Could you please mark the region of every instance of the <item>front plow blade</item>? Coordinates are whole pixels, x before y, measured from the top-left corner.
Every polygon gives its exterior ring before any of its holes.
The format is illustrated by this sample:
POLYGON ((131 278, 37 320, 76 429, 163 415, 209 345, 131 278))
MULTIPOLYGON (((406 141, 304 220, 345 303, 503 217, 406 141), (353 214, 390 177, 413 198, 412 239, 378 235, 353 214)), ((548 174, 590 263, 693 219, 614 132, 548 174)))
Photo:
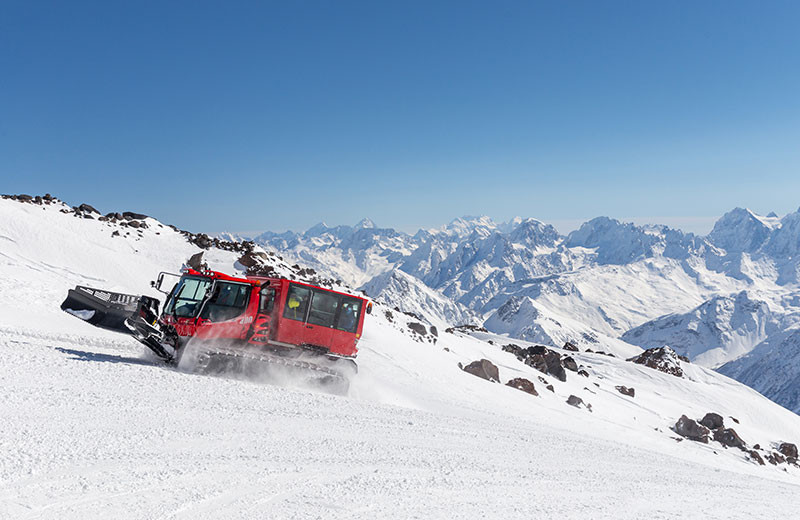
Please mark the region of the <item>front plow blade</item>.
POLYGON ((123 332, 128 332, 124 321, 136 313, 140 297, 135 295, 116 293, 77 285, 75 289, 70 289, 66 298, 61 305, 61 309, 93 325, 123 332))

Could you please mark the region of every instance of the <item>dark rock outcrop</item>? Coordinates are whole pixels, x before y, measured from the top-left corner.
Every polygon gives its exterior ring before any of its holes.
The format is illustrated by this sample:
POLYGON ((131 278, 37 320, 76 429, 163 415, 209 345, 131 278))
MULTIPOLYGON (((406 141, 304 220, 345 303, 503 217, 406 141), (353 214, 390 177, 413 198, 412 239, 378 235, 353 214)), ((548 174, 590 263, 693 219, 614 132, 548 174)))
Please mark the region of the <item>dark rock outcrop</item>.
POLYGON ((729 447, 735 447, 741 449, 745 449, 746 444, 732 428, 720 428, 713 431, 713 439, 723 445, 729 447))
POLYGON ((198 271, 202 270, 207 267, 203 259, 203 255, 205 254, 201 251, 191 256, 186 262, 187 266, 193 269, 198 271))
POLYGON ((407 325, 410 330, 421 336, 427 336, 427 329, 425 325, 421 323, 415 322, 409 322, 407 325))
POLYGON ((626 395, 631 397, 635 397, 635 389, 633 388, 629 388, 623 385, 619 386, 615 386, 615 389, 621 393, 621 394, 626 395))
POLYGON ((672 348, 666 346, 662 347, 647 349, 638 356, 629 359, 629 361, 646 366, 659 371, 679 377, 683 377, 683 373, 678 356, 672 348))
POLYGON ((516 378, 507 382, 506 385, 512 387, 530 394, 535 396, 539 395, 535 388, 534 383, 524 378, 516 378))
POLYGON ((570 395, 567 400, 566 403, 577 408, 584 407, 591 412, 592 408, 589 403, 585 403, 581 398, 574 395, 570 395))
POLYGON ((699 424, 694 420, 689 418, 685 415, 682 415, 675 425, 674 430, 677 434, 688 439, 704 443, 709 443, 709 430, 704 426, 699 424))
POLYGON ((700 424, 701 424, 711 430, 715 430, 724 426, 724 422, 722 416, 713 412, 709 412, 700 420, 700 424))
POLYGON ((123 219, 128 220, 143 220, 149 217, 146 215, 128 211, 122 213, 122 215, 123 219))
POLYGON ((494 382, 499 382, 499 371, 496 365, 494 365, 491 361, 484 359, 473 362, 463 368, 464 371, 481 378, 494 382))
POLYGON ((578 366, 575 360, 570 356, 564 356, 561 361, 564 368, 571 371, 576 372, 578 371, 578 366))
POLYGON ((798 449, 796 445, 792 443, 788 443, 784 442, 778 447, 778 451, 783 455, 789 459, 798 459, 798 449))
MULTIPOLYGON (((513 344, 509 344, 502 347, 505 351, 513 353, 519 360, 541 372, 551 375, 562 381, 566 381, 566 374, 564 360, 560 354, 543 346, 538 345, 533 347, 523 348, 513 344)), ((563 358, 568 358, 574 362, 568 355, 563 358)))
POLYGON ((577 346, 570 342, 566 342, 564 346, 562 348, 565 350, 569 351, 578 352, 579 348, 577 346))
POLYGON ((763 459, 759 453, 755 450, 750 450, 748 453, 749 457, 760 465, 765 465, 765 463, 763 459))

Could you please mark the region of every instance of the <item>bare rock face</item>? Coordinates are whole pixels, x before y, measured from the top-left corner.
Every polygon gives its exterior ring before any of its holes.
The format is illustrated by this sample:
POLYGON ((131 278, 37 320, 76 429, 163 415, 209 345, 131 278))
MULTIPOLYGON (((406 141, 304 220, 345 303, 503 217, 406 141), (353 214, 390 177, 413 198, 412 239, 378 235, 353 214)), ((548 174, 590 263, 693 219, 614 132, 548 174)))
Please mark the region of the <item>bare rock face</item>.
POLYGON ((626 395, 631 397, 635 397, 635 389, 633 388, 629 388, 623 385, 619 386, 615 386, 615 389, 621 393, 621 394, 626 395))
POLYGON ((203 270, 206 266, 203 260, 204 253, 201 251, 191 256, 186 263, 188 267, 197 271, 203 270))
POLYGON ((565 350, 569 351, 578 352, 579 348, 577 346, 570 342, 566 342, 564 346, 562 348, 565 350))
POLYGON ((566 403, 577 408, 583 407, 590 411, 592 407, 590 404, 584 402, 581 398, 574 395, 570 395, 567 400, 566 403))
POLYGON ((719 442, 723 445, 729 447, 734 447, 742 449, 745 449, 745 443, 733 429, 727 428, 720 428, 714 431, 713 437, 715 441, 719 442))
POLYGON ((247 268, 250 268, 263 263, 268 260, 268 256, 264 252, 258 251, 247 251, 237 260, 241 265, 247 268))
POLYGON ((512 387, 530 394, 535 396, 539 395, 534 386, 533 382, 530 381, 524 378, 516 378, 507 382, 506 385, 512 387))
POLYGON ((85 203, 84 203, 77 207, 79 211, 87 213, 95 213, 100 214, 98 213, 100 212, 90 205, 85 203))
POLYGON ((122 215, 125 220, 143 220, 149 217, 146 215, 133 212, 123 212, 122 215))
POLYGON ((724 426, 723 416, 712 412, 709 412, 701 419, 700 423, 711 430, 715 430, 724 426))
POLYGON ((783 455, 789 459, 798 459, 798 447, 794 444, 785 442, 779 445, 778 451, 783 455))
POLYGON ((562 364, 564 368, 571 371, 576 372, 578 371, 578 366, 575 360, 570 356, 566 356, 562 358, 562 364))
POLYGON ((409 322, 407 325, 409 329, 421 336, 426 336, 428 332, 424 324, 416 322, 409 322))
POLYGON ((754 450, 750 450, 748 453, 749 457, 754 461, 760 465, 765 465, 765 463, 763 459, 758 452, 754 450))
POLYGON ((677 434, 688 439, 708 444, 709 440, 709 430, 704 426, 699 424, 694 420, 689 418, 685 415, 682 415, 675 425, 674 430, 677 434))
POLYGON ((683 377, 683 373, 678 356, 672 348, 665 346, 661 347, 648 349, 637 356, 628 360, 677 377, 683 377))
MULTIPOLYGON (((526 348, 522 348, 514 344, 510 344, 502 347, 505 351, 513 353, 519 360, 541 372, 551 375, 563 382, 566 381, 566 374, 564 362, 560 354, 543 346, 535 346, 526 348)), ((567 356, 565 357, 571 360, 574 365, 574 360, 567 356)))
POLYGON ((767 455, 767 459, 771 464, 776 465, 786 462, 786 460, 781 454, 776 452, 772 452, 767 455))
POLYGON ((490 360, 482 359, 478 361, 474 361, 463 368, 464 371, 476 376, 492 382, 499 382, 499 371, 496 365, 494 365, 490 360))

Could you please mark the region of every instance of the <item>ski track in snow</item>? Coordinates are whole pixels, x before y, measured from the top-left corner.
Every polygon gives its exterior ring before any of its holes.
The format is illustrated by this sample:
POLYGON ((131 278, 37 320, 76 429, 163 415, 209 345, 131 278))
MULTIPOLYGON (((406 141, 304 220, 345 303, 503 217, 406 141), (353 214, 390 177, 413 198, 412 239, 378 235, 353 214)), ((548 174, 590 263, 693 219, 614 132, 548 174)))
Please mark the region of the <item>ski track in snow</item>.
MULTIPOLYGON (((730 379, 691 364, 684 367, 688 377, 680 379, 614 358, 585 352, 572 355, 591 375, 586 379, 570 372, 565 383, 544 375, 556 388, 552 394, 536 379, 541 374, 499 349, 507 337, 441 334, 437 343, 417 342, 402 332, 405 317, 389 324, 378 306, 368 321, 360 347, 359 372, 348 397, 185 373, 154 363, 133 338, 92 327, 58 309, 69 285, 86 280, 83 271, 110 282, 110 288, 140 293, 159 269, 175 269, 196 250, 164 229, 157 238, 149 228, 140 236, 110 238, 106 225, 0 200, 0 225, 13 251, 0 246, 9 263, 0 264, 0 444, 0 519, 409 518, 765 518, 795 518, 800 494, 800 469, 754 465, 741 451, 675 439, 669 428, 683 412, 696 417, 709 410, 740 419, 735 428, 750 444, 800 440, 800 418, 730 379), (499 365, 502 380, 524 376, 535 382, 539 398, 459 371, 456 365, 484 357, 499 365), (592 403, 593 413, 564 404, 570 393, 592 403), (637 387, 634 400, 613 390, 618 383, 637 387), (36 259, 50 268, 34 271, 19 258, 36 259), (130 241, 141 253, 124 257, 130 241)), ((212 251, 211 260, 230 273, 236 254, 212 251)))

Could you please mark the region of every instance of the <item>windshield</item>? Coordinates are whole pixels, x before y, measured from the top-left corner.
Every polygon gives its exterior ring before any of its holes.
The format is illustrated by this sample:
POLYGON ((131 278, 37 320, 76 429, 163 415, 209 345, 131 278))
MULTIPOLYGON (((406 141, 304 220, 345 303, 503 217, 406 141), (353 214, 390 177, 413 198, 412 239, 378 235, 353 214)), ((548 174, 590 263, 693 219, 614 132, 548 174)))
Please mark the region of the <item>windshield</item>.
POLYGON ((179 317, 193 317, 197 314, 201 303, 211 282, 208 278, 183 277, 174 290, 173 294, 164 310, 165 314, 172 315, 179 317))

